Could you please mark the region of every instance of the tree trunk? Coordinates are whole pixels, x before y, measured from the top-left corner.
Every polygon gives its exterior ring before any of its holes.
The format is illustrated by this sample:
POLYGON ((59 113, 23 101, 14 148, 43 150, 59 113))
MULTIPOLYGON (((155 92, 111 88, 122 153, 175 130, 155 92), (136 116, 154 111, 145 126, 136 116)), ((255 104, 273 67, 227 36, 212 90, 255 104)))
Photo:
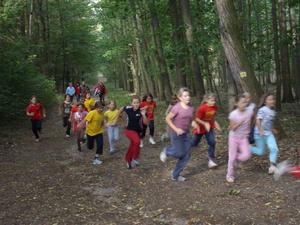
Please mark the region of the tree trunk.
POLYGON ((163 90, 163 94, 161 91, 160 99, 169 101, 170 97, 171 99, 172 92, 169 75, 168 72, 166 60, 165 60, 163 52, 163 47, 160 34, 160 27, 158 18, 155 6, 155 0, 152 0, 150 5, 151 20, 152 30, 155 46, 155 51, 157 60, 159 65, 160 73, 161 86, 160 89, 163 90))
POLYGON ((184 60, 186 56, 186 50, 183 33, 181 30, 183 25, 182 19, 180 15, 179 8, 177 4, 177 0, 169 0, 169 11, 172 24, 173 31, 172 32, 172 37, 174 45, 175 55, 176 53, 175 60, 175 71, 177 79, 178 87, 182 86, 185 87, 187 86, 187 77, 185 69, 185 60, 184 60))
POLYGON ((33 17, 33 0, 30 0, 30 8, 29 21, 29 25, 28 34, 30 40, 32 36, 32 31, 33 17))
POLYGON ((285 102, 293 102, 293 97, 291 84, 290 67, 289 57, 288 42, 287 31, 286 22, 285 1, 283 0, 279 0, 279 20, 280 24, 279 25, 280 29, 281 41, 280 45, 281 61, 282 82, 283 86, 283 97, 282 101, 285 102))
POLYGON ((237 18, 235 9, 234 4, 232 0, 215 0, 215 2, 220 20, 220 25, 221 39, 227 60, 228 60, 233 79, 237 87, 238 94, 247 91, 251 93, 254 99, 258 99, 263 93, 262 89, 253 72, 249 62, 247 58, 245 49, 242 46, 239 37, 237 18))
POLYGON ((275 64, 276 80, 276 95, 277 109, 280 110, 281 110, 281 71, 280 67, 279 50, 278 46, 279 46, 278 36, 278 32, 277 5, 276 0, 272 0, 272 22, 273 42, 273 51, 275 64))
POLYGON ((204 83, 203 80, 199 63, 198 58, 198 57, 194 52, 194 43, 192 22, 190 8, 190 1, 188 0, 180 0, 180 3, 183 20, 186 30, 185 35, 186 33, 186 38, 189 49, 191 68, 193 73, 194 79, 194 84, 196 89, 196 93, 197 97, 202 97, 205 93, 204 83))

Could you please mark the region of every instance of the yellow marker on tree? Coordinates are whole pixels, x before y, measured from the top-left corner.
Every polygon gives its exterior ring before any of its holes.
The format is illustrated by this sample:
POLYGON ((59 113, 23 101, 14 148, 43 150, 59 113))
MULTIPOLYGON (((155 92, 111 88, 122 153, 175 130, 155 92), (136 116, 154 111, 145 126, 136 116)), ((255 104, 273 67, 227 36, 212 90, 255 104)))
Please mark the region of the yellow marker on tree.
POLYGON ((242 72, 240 72, 240 77, 243 78, 247 77, 247 73, 244 71, 242 72))

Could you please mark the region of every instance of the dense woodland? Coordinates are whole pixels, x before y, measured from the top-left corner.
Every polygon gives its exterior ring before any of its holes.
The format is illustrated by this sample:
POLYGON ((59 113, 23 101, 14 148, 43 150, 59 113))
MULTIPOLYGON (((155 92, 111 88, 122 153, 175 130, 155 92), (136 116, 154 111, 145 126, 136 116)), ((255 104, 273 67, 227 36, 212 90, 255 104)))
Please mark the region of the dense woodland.
POLYGON ((102 54, 107 63, 105 67, 105 72, 125 89, 139 93, 150 92, 155 94, 160 100, 169 99, 171 94, 180 86, 189 86, 197 97, 208 91, 224 94, 224 90, 229 90, 229 97, 248 89, 254 96, 258 96, 267 91, 276 91, 281 102, 292 102, 300 98, 300 56, 299 46, 300 6, 299 1, 287 0, 274 1, 266 0, 259 1, 253 0, 200 0, 196 1, 190 0, 139 0, 117 1, 105 0, 101 2, 100 20, 102 27, 101 41, 102 45, 101 50, 107 50, 102 54))
POLYGON ((140 94, 150 92, 159 99, 168 101, 177 88, 183 86, 189 87, 195 96, 201 97, 205 92, 212 91, 217 93, 221 99, 228 94, 228 99, 240 92, 247 90, 256 98, 266 91, 276 91, 278 102, 293 102, 300 99, 300 0, 139 0, 17 0, 0 0, 0 74, 1 78, 0 91, 0 115, 6 117, 23 114, 25 105, 32 94, 38 95, 42 101, 49 103, 53 100, 54 92, 64 90, 67 82, 94 78, 98 71, 104 73, 110 80, 123 89, 140 94), (7 113, 6 108, 14 108, 12 112, 7 113))
POLYGON ((99 45, 98 41, 99 35, 98 28, 99 20, 93 6, 95 4, 88 0, 1 0, 0 3, 0 77, 0 102, 1 100, 0 112, 1 116, 8 117, 19 115, 24 115, 25 108, 31 95, 37 95, 42 102, 47 105, 55 101, 55 91, 62 92, 69 81, 75 81, 83 79, 87 80, 95 75, 99 68, 99 45), (8 108, 13 110, 7 111, 8 108))

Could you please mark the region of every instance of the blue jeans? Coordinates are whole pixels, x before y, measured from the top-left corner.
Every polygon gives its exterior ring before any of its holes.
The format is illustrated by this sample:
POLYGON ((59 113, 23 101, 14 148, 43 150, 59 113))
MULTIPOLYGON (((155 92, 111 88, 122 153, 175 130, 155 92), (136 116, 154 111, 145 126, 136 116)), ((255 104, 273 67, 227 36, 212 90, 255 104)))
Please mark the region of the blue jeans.
POLYGON ((174 179, 177 179, 180 174, 189 161, 190 157, 191 142, 188 134, 179 135, 179 136, 175 133, 172 132, 170 135, 171 139, 171 145, 166 147, 166 154, 168 157, 170 156, 175 158, 178 159, 177 163, 174 170, 173 171, 172 175, 174 179))
POLYGON ((267 145, 270 151, 269 155, 269 159, 271 163, 276 163, 277 161, 278 153, 278 149, 277 144, 275 138, 273 134, 267 135, 262 136, 258 134, 255 134, 254 137, 256 145, 256 147, 251 147, 251 151, 252 153, 260 156, 264 154, 265 150, 265 145, 267 145))
POLYGON ((115 142, 119 140, 119 127, 117 126, 108 126, 107 130, 108 134, 109 143, 110 147, 110 152, 116 151, 115 150, 115 142))
POLYGON ((215 144, 216 146, 214 130, 212 128, 210 131, 204 134, 195 134, 192 140, 191 146, 194 147, 198 145, 201 140, 203 135, 205 135, 206 140, 209 146, 208 150, 208 154, 209 158, 214 159, 215 157, 215 144))

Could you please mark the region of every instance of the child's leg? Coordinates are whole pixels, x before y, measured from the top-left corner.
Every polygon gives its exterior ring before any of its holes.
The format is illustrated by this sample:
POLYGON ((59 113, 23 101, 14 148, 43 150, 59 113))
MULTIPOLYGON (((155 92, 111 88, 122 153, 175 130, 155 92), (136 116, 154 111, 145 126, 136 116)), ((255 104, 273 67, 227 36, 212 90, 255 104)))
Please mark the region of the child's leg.
POLYGON ((151 120, 148 126, 149 126, 150 134, 151 137, 155 136, 154 135, 154 131, 155 129, 154 124, 154 120, 151 120))
POLYGON ((119 127, 117 126, 115 126, 113 131, 114 135, 114 141, 118 141, 119 139, 119 127))
POLYGON ((228 160, 227 177, 231 177, 234 178, 234 169, 235 163, 237 156, 238 146, 238 142, 237 138, 233 137, 234 136, 229 136, 228 143, 228 153, 229 157, 228 160))
POLYGON ((87 145, 88 149, 92 150, 94 147, 94 136, 91 136, 87 135, 87 145))
POLYGON ((183 147, 182 155, 178 160, 173 172, 173 178, 176 180, 182 171, 186 166, 190 158, 190 155, 191 143, 190 139, 187 134, 184 134, 182 138, 181 136, 181 140, 183 147))
POLYGON ((169 156, 173 157, 177 159, 178 159, 184 156, 184 154, 183 152, 185 148, 184 146, 183 137, 182 135, 178 136, 177 134, 173 133, 170 134, 171 138, 171 145, 167 146, 166 149, 166 155, 169 156))
POLYGON ((276 164, 278 155, 278 147, 276 141, 276 140, 273 134, 266 136, 266 142, 269 149, 270 150, 269 159, 271 163, 276 164))
POLYGON ((102 133, 95 136, 97 146, 96 155, 102 155, 103 153, 103 135, 102 133))
POLYGON ((107 130, 108 134, 109 144, 110 148, 110 152, 114 151, 114 137, 113 128, 112 126, 108 126, 107 130))
POLYGON ((141 134, 141 139, 144 139, 145 135, 146 135, 147 125, 143 124, 143 126, 141 134))
POLYGON ((81 133, 81 129, 77 129, 76 133, 77 141, 78 150, 81 151, 81 140, 82 142, 81 133))
POLYGON ((260 136, 259 134, 255 134, 254 139, 255 137, 255 140, 256 146, 252 146, 251 149, 252 154, 255 154, 260 156, 264 154, 264 150, 266 142, 265 141, 264 136, 260 136))
POLYGON ((36 139, 39 139, 39 136, 37 126, 37 121, 33 120, 31 120, 32 126, 32 131, 35 136, 36 139))
POLYGON ((63 127, 67 127, 68 119, 68 117, 64 116, 63 119, 63 127))
POLYGON ((239 151, 237 156, 237 160, 240 161, 246 161, 251 157, 251 153, 250 149, 249 140, 247 138, 243 138, 239 140, 239 151))
POLYGON ((210 159, 215 159, 215 144, 216 146, 215 137, 214 130, 212 129, 207 133, 205 135, 206 139, 209 146, 208 151, 208 155, 210 159))
POLYGON ((204 134, 195 134, 192 139, 191 143, 191 147, 194 147, 198 145, 201 140, 201 139, 203 135, 204 134))
POLYGON ((38 120, 37 123, 37 130, 40 134, 42 130, 42 120, 38 120))
POLYGON ((140 146, 139 148, 140 143, 140 139, 138 133, 134 131, 129 130, 125 130, 124 135, 130 140, 130 144, 127 152, 125 156, 125 160, 129 163, 134 159, 136 159, 139 155, 140 146))
POLYGON ((70 123, 69 118, 67 118, 67 124, 66 135, 70 135, 71 133, 71 121, 70 123))

